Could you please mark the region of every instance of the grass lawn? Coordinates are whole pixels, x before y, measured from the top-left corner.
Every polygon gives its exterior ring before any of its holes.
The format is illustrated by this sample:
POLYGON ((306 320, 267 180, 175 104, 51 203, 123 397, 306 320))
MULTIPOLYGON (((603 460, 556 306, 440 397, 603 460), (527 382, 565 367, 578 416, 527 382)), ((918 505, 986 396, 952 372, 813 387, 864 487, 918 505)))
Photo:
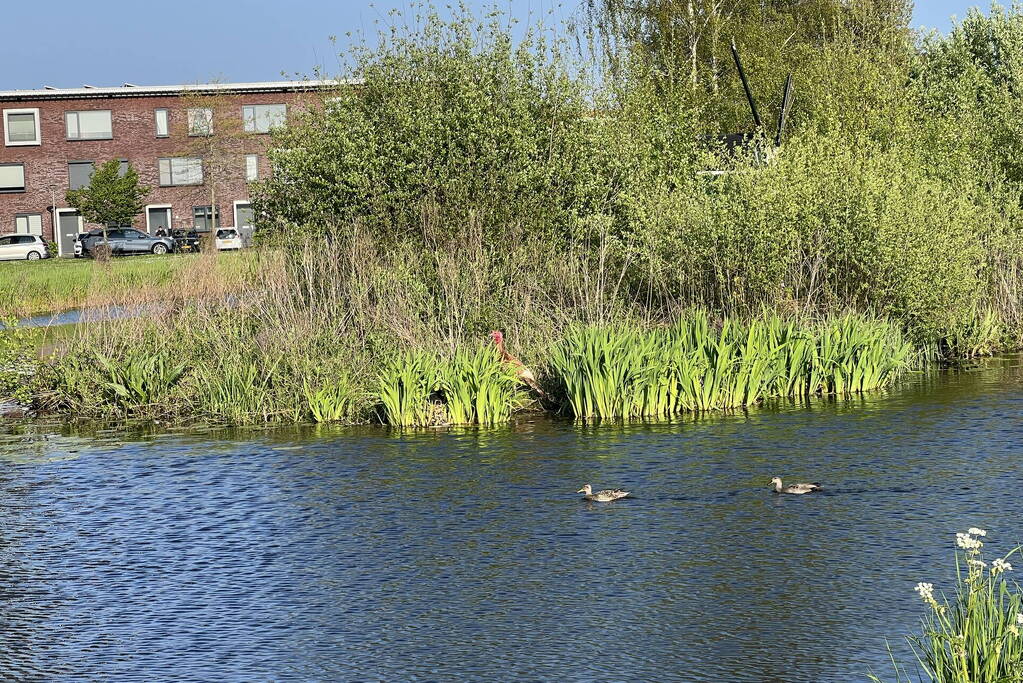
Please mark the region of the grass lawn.
POLYGON ((251 252, 229 253, 118 257, 105 266, 90 259, 56 258, 38 261, 16 261, 0 262, 0 317, 24 317, 84 307, 160 300, 185 299, 192 295, 226 293, 243 287, 252 261, 251 252))

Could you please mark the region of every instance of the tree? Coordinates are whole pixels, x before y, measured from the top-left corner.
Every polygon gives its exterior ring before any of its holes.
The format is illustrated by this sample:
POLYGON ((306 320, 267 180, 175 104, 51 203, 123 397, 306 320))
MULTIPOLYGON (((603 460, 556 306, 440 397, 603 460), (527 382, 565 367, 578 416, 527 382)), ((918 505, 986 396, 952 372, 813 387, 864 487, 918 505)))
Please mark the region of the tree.
POLYGON ((120 160, 114 159, 103 164, 94 171, 88 186, 75 190, 70 190, 65 194, 68 205, 78 210, 86 222, 97 223, 102 226, 105 247, 109 249, 107 229, 110 224, 119 225, 130 224, 134 217, 142 213, 144 209, 144 200, 151 188, 140 184, 138 174, 130 163, 122 176, 120 160))
POLYGON ((212 229, 219 225, 218 197, 223 195, 231 185, 242 179, 245 169, 245 155, 254 150, 253 136, 245 130, 245 123, 237 100, 223 94, 202 90, 201 86, 186 92, 183 98, 184 116, 177 117, 177 136, 185 140, 180 152, 185 156, 201 160, 202 166, 203 185, 211 210, 212 229))

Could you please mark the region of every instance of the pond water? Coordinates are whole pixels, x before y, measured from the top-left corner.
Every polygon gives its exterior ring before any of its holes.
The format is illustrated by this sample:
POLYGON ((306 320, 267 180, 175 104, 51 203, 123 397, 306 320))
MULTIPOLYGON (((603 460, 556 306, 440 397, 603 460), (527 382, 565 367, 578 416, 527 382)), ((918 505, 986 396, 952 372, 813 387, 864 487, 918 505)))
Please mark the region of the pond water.
POLYGON ((919 580, 947 586, 955 531, 985 526, 989 550, 1006 551, 1023 538, 1023 418, 1020 360, 1010 357, 978 371, 922 374, 891 393, 861 400, 781 405, 744 414, 673 423, 591 426, 541 419, 494 430, 398 434, 381 429, 132 434, 114 431, 82 436, 34 424, 0 436, 0 678, 20 680, 505 680, 860 681, 869 670, 889 674, 885 637, 902 653, 903 635, 916 627, 923 605, 912 589, 919 580), (817 496, 775 496, 767 487, 773 475, 821 481, 827 489, 817 496), (629 488, 636 497, 610 505, 589 505, 573 492, 586 483, 629 488))

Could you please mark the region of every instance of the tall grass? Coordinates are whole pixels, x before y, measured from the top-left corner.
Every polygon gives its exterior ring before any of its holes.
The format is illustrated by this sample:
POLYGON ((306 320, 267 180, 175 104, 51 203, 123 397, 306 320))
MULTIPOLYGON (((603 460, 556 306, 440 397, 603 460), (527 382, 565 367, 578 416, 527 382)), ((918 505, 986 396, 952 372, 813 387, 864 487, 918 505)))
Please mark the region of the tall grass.
MULTIPOLYGON (((916 658, 914 668, 934 683, 1009 683, 1023 680, 1023 596, 1017 583, 1006 578, 1013 566, 1008 562, 1012 555, 1019 553, 1019 548, 986 564, 982 556, 984 529, 971 529, 967 532, 957 534, 956 581, 951 593, 940 600, 935 596, 933 583, 918 583, 916 589, 930 610, 922 620, 921 634, 908 637, 916 658)), ((898 664, 893 657, 896 679, 899 683, 921 680, 908 674, 910 667, 898 664)), ((871 680, 880 683, 881 679, 871 674, 871 680)))
POLYGON ((715 327, 706 312, 689 314, 670 327, 648 331, 626 326, 579 326, 568 329, 564 341, 555 347, 551 357, 552 372, 562 381, 571 410, 577 417, 592 418, 668 417, 686 412, 751 406, 768 397, 832 394, 849 395, 886 387, 906 365, 912 347, 892 324, 852 314, 820 325, 803 325, 771 314, 745 323, 728 317, 715 327))

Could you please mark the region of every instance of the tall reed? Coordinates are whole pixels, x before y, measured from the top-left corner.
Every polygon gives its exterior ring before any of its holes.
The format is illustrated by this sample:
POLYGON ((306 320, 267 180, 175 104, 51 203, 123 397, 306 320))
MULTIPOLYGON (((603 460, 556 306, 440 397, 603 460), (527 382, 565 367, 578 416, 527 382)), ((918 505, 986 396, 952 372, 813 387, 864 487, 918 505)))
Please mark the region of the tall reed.
POLYGON ((641 417, 664 417, 690 412, 751 406, 768 397, 859 393, 887 386, 905 366, 912 347, 891 324, 851 314, 822 325, 801 325, 772 314, 747 322, 727 317, 716 327, 706 312, 693 312, 666 328, 647 330, 621 326, 571 327, 551 355, 551 367, 562 382, 571 411, 578 417, 622 418, 641 417))
POLYGON ((434 356, 423 351, 411 351, 394 356, 387 360, 381 369, 378 384, 378 393, 382 420, 388 424, 401 427, 412 426, 428 426, 437 422, 437 403, 431 399, 438 387, 439 377, 438 361, 434 356))
POLYGON ((469 424, 492 425, 508 421, 520 402, 518 398, 517 379, 504 362, 495 347, 489 345, 473 348, 459 348, 452 357, 439 366, 439 383, 447 410, 448 421, 452 424, 469 424))

